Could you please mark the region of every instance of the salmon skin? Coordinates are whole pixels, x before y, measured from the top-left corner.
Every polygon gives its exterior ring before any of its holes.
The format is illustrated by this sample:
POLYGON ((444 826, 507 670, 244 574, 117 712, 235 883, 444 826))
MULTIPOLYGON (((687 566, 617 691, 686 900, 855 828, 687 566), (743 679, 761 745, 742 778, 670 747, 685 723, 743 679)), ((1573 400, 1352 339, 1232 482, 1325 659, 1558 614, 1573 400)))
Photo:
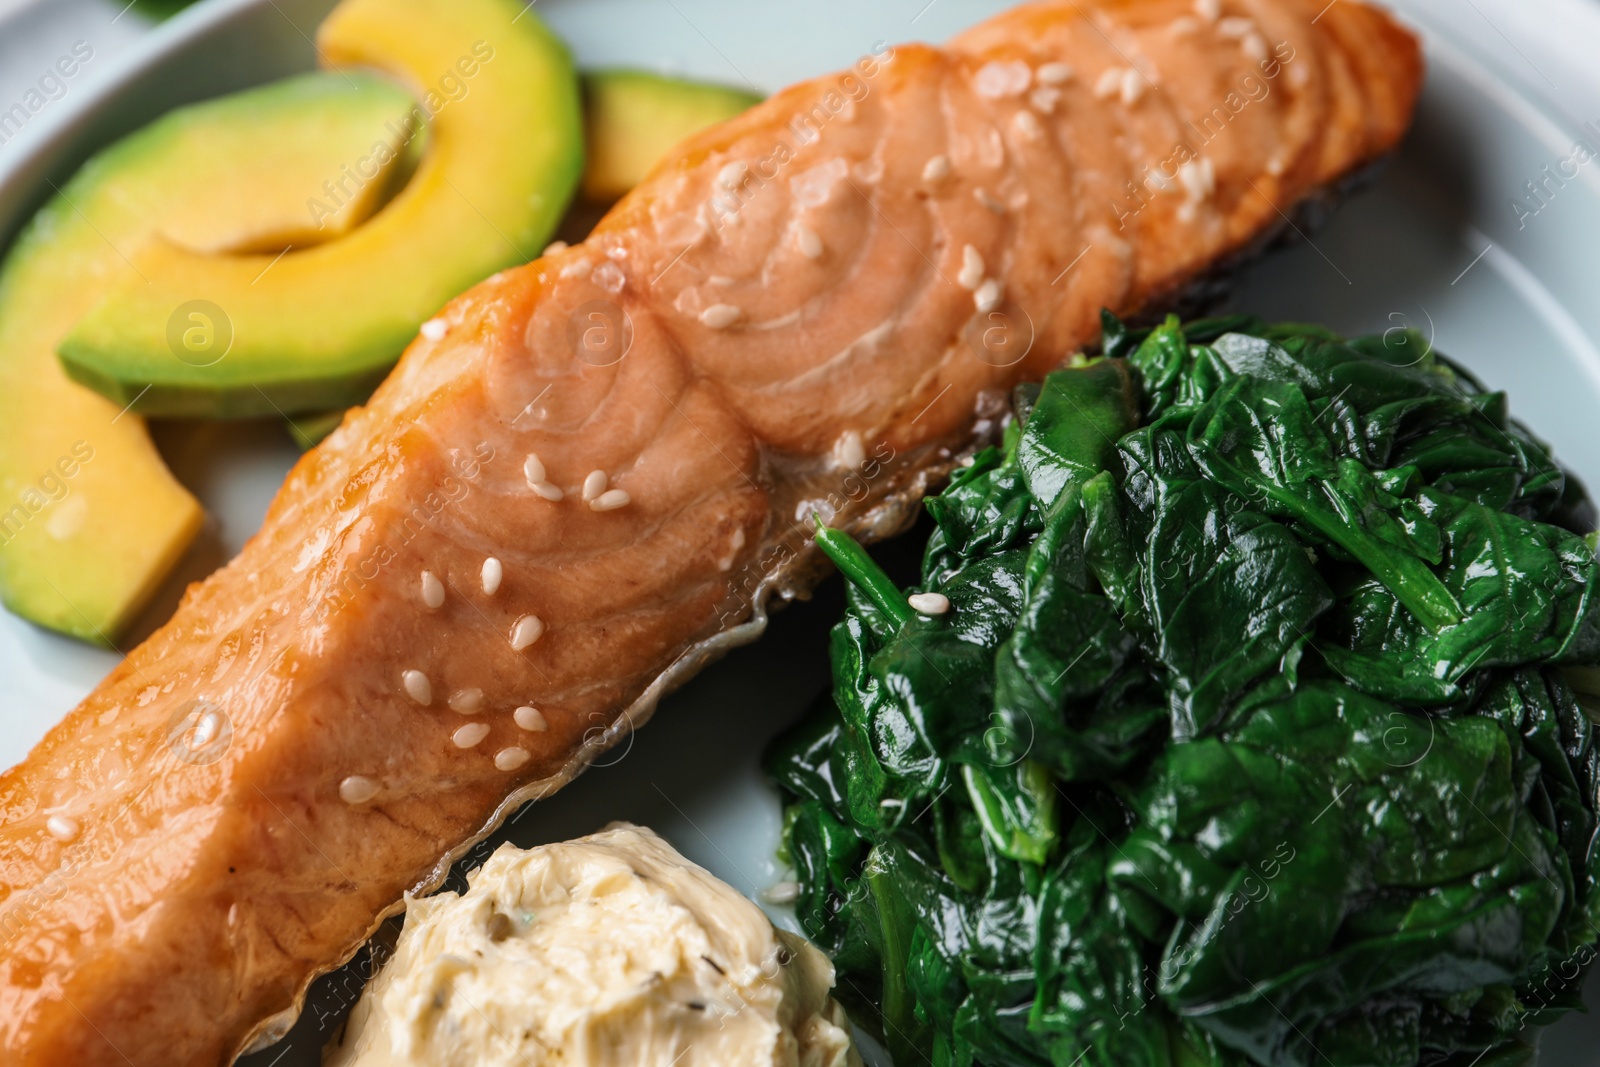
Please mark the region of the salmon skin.
POLYGON ((430 322, 371 402, 293 469, 258 533, 0 782, 0 1044, 17 1067, 205 1067, 283 1035, 311 979, 347 960, 406 893, 433 888, 455 858, 521 804, 557 788, 646 717, 659 695, 723 649, 759 634, 768 597, 803 595, 822 572, 805 529, 813 511, 869 540, 901 528, 924 490, 996 428, 1009 389, 1097 339, 1100 310, 1149 310, 1276 232, 1297 207, 1394 148, 1409 122, 1423 73, 1415 39, 1371 6, 1321 0, 1071 0, 1018 7, 940 47, 884 47, 842 74, 799 85, 689 142, 611 212, 587 242, 483 282, 430 322))

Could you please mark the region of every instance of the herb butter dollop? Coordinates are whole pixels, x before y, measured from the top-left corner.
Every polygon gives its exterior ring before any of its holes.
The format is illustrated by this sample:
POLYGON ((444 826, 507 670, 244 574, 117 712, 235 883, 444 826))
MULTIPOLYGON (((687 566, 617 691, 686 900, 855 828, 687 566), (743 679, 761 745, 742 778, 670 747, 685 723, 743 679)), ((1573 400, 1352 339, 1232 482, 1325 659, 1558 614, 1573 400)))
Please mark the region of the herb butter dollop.
POLYGON ((547 1063, 591 1067, 722 1067, 729 1064, 860 1067, 843 1010, 829 995, 835 971, 826 956, 802 937, 776 929, 754 903, 689 861, 649 829, 617 823, 590 837, 525 850, 505 844, 470 878, 467 892, 408 900, 406 924, 393 957, 365 991, 341 1036, 324 1053, 324 1067, 538 1067, 547 1063))

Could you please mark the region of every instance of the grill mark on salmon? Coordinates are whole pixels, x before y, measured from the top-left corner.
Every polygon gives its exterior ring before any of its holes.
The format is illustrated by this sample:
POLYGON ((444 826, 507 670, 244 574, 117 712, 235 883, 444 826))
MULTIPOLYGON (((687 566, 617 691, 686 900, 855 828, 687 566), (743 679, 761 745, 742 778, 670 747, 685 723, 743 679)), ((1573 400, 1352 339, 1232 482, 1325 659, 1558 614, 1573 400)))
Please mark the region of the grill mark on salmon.
POLYGON ((293 469, 259 533, 236 560, 188 592, 179 610, 0 783, 0 1043, 16 1065, 217 1064, 287 1028, 310 979, 349 958, 404 892, 436 885, 451 861, 523 801, 557 787, 646 716, 661 693, 722 651, 759 633, 768 597, 802 595, 823 572, 805 537, 812 507, 869 540, 902 527, 924 491, 997 428, 1007 390, 1096 339, 1101 306, 1130 314, 1168 299, 1282 227, 1287 213, 1393 149, 1410 119, 1422 76, 1417 42, 1386 16, 1353 0, 1226 0, 1227 28, 1178 0, 1050 0, 1006 12, 939 49, 910 45, 781 93, 737 120, 693 138, 609 214, 588 242, 484 282, 444 310, 445 336, 418 339, 370 403, 293 469), (600 511, 582 499, 582 484, 597 469, 625 503, 600 511), (1196 170, 1150 176, 1188 143, 1196 170), (488 556, 502 563, 500 587, 486 594, 480 576, 488 556), (488 736, 463 748, 453 739, 466 723, 484 723, 488 736), (564 498, 548 500, 527 479, 539 467, 564 498), (444 601, 429 605, 422 572, 438 577, 444 601), (588 329, 605 325, 610 346, 582 347, 588 329))

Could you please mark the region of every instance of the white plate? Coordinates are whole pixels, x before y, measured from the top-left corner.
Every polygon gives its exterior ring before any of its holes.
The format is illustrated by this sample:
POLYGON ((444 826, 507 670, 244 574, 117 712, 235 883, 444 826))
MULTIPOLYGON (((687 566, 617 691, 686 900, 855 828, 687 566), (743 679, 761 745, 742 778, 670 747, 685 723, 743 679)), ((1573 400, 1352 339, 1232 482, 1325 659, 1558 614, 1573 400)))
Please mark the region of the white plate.
MULTIPOLYGON (((1600 452, 1591 429, 1600 406, 1600 256, 1600 159, 1583 166, 1536 214, 1519 217, 1511 203, 1584 138, 1600 150, 1600 77, 1588 52, 1600 37, 1600 7, 1580 0, 1398 0, 1427 37, 1431 74, 1414 135, 1394 167, 1311 240, 1245 275, 1231 305, 1275 317, 1320 321, 1354 333, 1414 325, 1496 387, 1509 389, 1514 412, 1554 444, 1562 461, 1600 488, 1600 452)), ((651 824, 697 861, 752 896, 782 876, 773 859, 779 805, 756 766, 761 748, 828 685, 825 635, 841 603, 836 585, 778 618, 762 643, 731 656, 671 698, 632 745, 552 799, 524 810, 507 834, 524 845, 577 835, 617 818, 651 824)), ((993 0, 811 0, 804 4, 756 5, 737 0, 541 0, 537 10, 571 43, 581 63, 639 65, 768 88, 846 65, 881 41, 936 40, 1005 6, 993 0)), ((0 152, 0 234, 40 201, 46 176, 58 179, 95 147, 173 105, 311 66, 309 35, 331 0, 212 0, 111 57, 0 152)), ((215 516, 190 577, 198 576, 252 533, 294 452, 276 425, 260 423, 236 428, 174 427, 161 436, 170 461, 215 516)), ((114 660, 0 614, 0 765, 16 761, 112 666, 114 660)), ((357 987, 346 974, 320 984, 301 1023, 284 1043, 245 1061, 252 1067, 309 1066, 357 987)), ((1547 1034, 1543 1063, 1600 1066, 1600 1024, 1573 1016, 1547 1034)), ((76 26, 59 18, 38 39, 72 41, 76 26)), ((0 64, 9 75, 18 54, 0 30, 0 64)))

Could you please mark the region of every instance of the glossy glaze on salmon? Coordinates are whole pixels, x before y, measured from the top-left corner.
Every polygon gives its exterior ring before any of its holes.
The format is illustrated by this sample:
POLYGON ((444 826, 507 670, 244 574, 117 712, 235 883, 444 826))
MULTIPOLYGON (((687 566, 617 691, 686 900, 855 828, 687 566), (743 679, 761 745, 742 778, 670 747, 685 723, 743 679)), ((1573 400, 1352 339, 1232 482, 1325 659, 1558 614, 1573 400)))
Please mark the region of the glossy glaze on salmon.
POLYGON ((884 47, 845 73, 800 85, 688 144, 610 214, 589 241, 480 284, 431 322, 372 402, 294 469, 258 534, 0 783, 0 1060, 28 1067, 210 1067, 287 1028, 309 979, 346 959, 405 892, 435 885, 450 859, 525 800, 560 785, 647 713, 661 692, 727 646, 759 633, 765 597, 803 593, 819 572, 803 524, 813 509, 870 538, 901 526, 924 487, 993 430, 1008 389, 1096 339, 1099 309, 1146 310, 1277 232, 1297 206, 1395 147, 1409 120, 1422 74, 1416 41, 1371 7, 1323 0, 1071 0, 1023 6, 967 33, 947 47, 884 47))

